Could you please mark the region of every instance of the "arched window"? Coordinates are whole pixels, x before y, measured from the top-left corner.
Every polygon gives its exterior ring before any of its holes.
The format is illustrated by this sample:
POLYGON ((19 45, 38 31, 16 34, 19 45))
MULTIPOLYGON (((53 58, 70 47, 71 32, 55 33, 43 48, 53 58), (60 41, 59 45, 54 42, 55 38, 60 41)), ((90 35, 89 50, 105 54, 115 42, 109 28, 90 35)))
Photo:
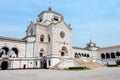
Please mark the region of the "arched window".
POLYGON ((44 35, 41 35, 40 38, 40 42, 44 42, 44 35))
POLYGON ((103 52, 101 55, 101 59, 105 59, 105 54, 103 52))
POLYGON ((120 52, 116 52, 116 56, 119 57, 120 56, 120 52))
POLYGON ((86 57, 86 53, 85 52, 84 57, 86 57))
POLYGON ((1 56, 5 53, 4 52, 1 48, 0 53, 0 57, 3 57, 1 56))
POLYGON ((10 57, 14 58, 17 57, 18 57, 18 49, 16 48, 12 48, 11 50, 10 57))
POLYGON ((81 54, 83 58, 84 56, 83 52, 82 54, 81 54))
POLYGON ((106 59, 109 59, 110 57, 109 53, 106 53, 106 59))
POLYGON ((78 56, 81 57, 81 55, 82 54, 78 53, 78 56))
POLYGON ((111 52, 111 58, 115 58, 115 56, 114 52, 111 52))
POLYGON ((51 40, 50 35, 48 35, 48 42, 52 41, 51 40))
POLYGON ((75 54, 75 58, 78 58, 78 56, 76 52, 75 54))
POLYGON ((88 53, 87 56, 88 57, 90 57, 88 53))
POLYGON ((7 47, 3 47, 0 52, 0 57, 3 57, 1 56, 6 55, 7 57, 9 49, 7 47))

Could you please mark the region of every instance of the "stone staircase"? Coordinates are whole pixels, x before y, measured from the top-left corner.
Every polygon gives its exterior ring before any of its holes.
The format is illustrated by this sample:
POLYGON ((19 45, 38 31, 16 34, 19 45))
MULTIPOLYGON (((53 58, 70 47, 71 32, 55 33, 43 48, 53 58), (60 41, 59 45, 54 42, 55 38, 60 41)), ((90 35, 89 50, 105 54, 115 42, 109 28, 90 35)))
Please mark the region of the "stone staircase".
POLYGON ((80 59, 74 59, 81 64, 81 65, 92 69, 96 68, 100 68, 105 67, 105 66, 99 63, 95 62, 91 61, 93 60, 87 59, 82 59, 78 58, 80 59))
POLYGON ((70 66, 71 67, 71 66, 78 66, 79 65, 80 66, 80 63, 72 58, 70 57, 67 57, 67 58, 62 58, 62 57, 59 57, 59 63, 57 63, 56 65, 54 65, 52 69, 68 69, 68 67, 70 66), (68 64, 67 62, 64 66, 67 65, 67 67, 63 68, 57 67, 59 66, 65 62, 68 61, 72 63, 70 63, 71 65, 68 64), (74 64, 76 64, 76 65, 72 65, 73 63, 72 62, 74 62, 74 64), (69 66, 68 65, 69 65, 69 66))
POLYGON ((52 69, 57 69, 55 70, 59 69, 58 66, 60 64, 64 61, 64 59, 60 57, 59 60, 61 61, 55 65, 54 65, 52 69))

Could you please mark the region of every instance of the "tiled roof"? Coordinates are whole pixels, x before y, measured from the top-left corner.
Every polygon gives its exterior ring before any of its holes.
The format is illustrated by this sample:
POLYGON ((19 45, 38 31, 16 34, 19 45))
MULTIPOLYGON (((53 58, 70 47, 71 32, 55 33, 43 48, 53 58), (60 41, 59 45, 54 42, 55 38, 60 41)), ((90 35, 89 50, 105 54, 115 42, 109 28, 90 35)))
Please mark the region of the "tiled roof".
POLYGON ((62 15, 56 12, 51 9, 52 10, 47 9, 49 10, 46 10, 40 13, 38 16, 42 15, 44 13, 52 13, 62 16, 62 15))
POLYGON ((102 50, 113 49, 120 48, 120 45, 115 45, 117 46, 111 46, 100 48, 98 48, 98 50, 102 50))
POLYGON ((0 40, 4 41, 3 40, 11 41, 24 42, 25 42, 25 40, 13 38, 0 36, 0 40))
POLYGON ((73 47, 75 49, 87 50, 89 50, 85 48, 73 47))

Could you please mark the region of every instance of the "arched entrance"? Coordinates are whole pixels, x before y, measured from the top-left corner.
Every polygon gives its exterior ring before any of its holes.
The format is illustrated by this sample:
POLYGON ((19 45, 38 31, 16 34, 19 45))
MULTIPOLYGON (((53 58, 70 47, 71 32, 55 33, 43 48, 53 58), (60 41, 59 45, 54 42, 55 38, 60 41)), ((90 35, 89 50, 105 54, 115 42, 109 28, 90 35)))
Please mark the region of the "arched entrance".
POLYGON ((116 63, 118 65, 120 65, 120 60, 117 60, 116 63))
POLYGON ((7 61, 3 61, 1 64, 1 69, 3 70, 7 70, 8 68, 8 62, 7 61))
POLYGON ((61 50, 61 56, 66 56, 68 53, 68 51, 66 47, 64 45, 61 50))
POLYGON ((39 57, 41 57, 45 56, 44 53, 45 53, 44 49, 40 49, 39 57))
POLYGON ((47 69, 47 61, 45 57, 44 56, 41 60, 41 68, 43 69, 47 69))

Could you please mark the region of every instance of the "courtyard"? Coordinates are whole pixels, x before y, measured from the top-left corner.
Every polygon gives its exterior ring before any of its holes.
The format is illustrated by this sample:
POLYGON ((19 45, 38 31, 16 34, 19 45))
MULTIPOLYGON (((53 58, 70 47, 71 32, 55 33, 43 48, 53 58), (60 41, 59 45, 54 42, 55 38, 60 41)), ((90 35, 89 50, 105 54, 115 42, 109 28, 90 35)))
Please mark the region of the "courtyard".
POLYGON ((100 68, 92 70, 86 70, 82 71, 78 70, 77 71, 73 70, 74 71, 69 70, 71 71, 67 70, 49 70, 43 69, 27 70, 1 70, 0 73, 0 80, 120 80, 120 67, 115 67, 117 68, 100 68))

